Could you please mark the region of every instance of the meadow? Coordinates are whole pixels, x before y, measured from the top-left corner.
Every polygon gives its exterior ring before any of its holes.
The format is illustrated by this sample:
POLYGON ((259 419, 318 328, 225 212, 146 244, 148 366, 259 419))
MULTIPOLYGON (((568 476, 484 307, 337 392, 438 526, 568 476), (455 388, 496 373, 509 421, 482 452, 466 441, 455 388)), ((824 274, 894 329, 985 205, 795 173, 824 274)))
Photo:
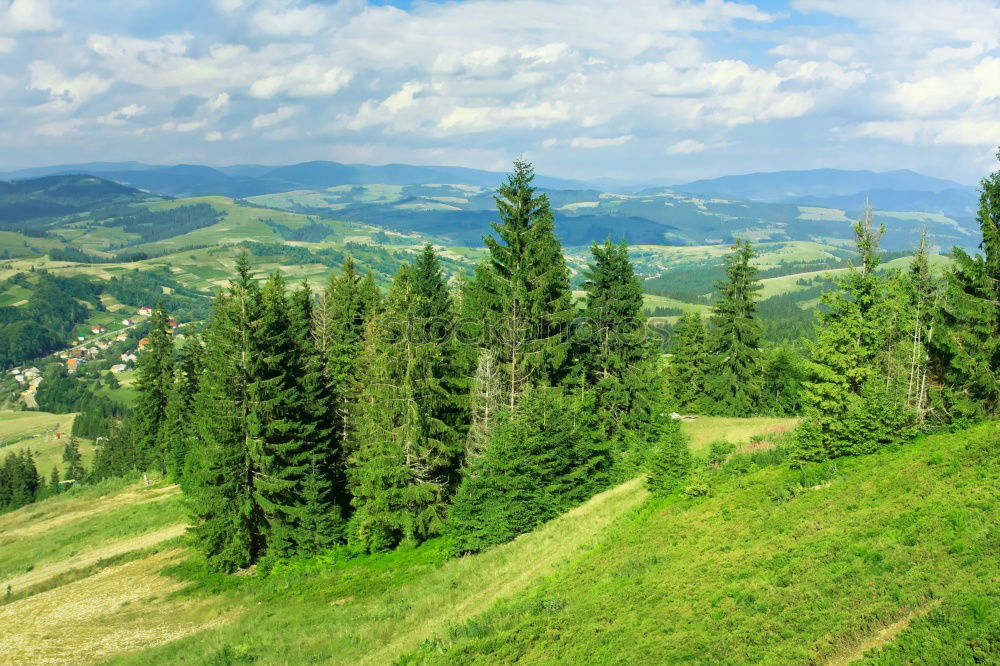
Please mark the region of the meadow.
MULTIPOLYGON (((1 585, 13 587, 0 612, 14 660, 53 663, 331 663, 598 663, 687 661, 721 663, 920 663, 972 663, 972 657, 994 655, 1000 630, 997 496, 987 490, 1000 484, 1000 428, 992 422, 963 432, 923 437, 908 445, 800 471, 761 457, 732 458, 720 467, 705 466, 693 477, 708 490, 652 501, 638 479, 619 485, 515 541, 472 556, 448 559, 441 539, 391 553, 349 558, 339 551, 281 565, 266 578, 212 574, 185 544, 182 499, 175 486, 118 480, 76 490, 0 517, 1 585)), ((700 419, 683 424, 693 442, 746 441, 790 425, 786 420, 700 419)))

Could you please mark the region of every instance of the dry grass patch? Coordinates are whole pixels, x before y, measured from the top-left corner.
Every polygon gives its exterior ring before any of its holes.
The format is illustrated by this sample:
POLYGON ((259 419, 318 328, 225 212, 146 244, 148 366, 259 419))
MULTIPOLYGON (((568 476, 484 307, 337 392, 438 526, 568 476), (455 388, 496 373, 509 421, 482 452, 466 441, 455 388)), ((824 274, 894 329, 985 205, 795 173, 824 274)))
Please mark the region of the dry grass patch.
POLYGON ((87 567, 100 561, 133 551, 146 549, 183 534, 188 529, 184 523, 151 532, 137 537, 114 541, 100 547, 89 549, 77 555, 35 568, 28 572, 0 582, 0 587, 17 592, 25 588, 37 585, 71 570, 87 567))
POLYGON ((86 579, 0 607, 0 625, 5 629, 2 662, 16 664, 69 664, 94 663, 113 656, 160 644, 227 621, 231 616, 224 613, 210 600, 173 600, 167 596, 181 588, 184 584, 158 573, 162 568, 179 560, 183 551, 176 549, 106 569, 86 579))

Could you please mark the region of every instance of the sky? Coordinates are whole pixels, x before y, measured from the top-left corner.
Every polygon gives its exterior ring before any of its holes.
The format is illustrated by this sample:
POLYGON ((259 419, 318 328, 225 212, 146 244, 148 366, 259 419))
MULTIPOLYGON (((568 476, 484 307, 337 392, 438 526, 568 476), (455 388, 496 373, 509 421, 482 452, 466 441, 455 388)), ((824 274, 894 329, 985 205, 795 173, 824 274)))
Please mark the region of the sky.
POLYGON ((0 0, 0 170, 64 163, 135 160, 157 164, 285 164, 309 160, 456 165, 503 171, 521 154, 547 175, 658 184, 736 173, 829 167, 874 170, 909 169, 973 185, 995 168, 1000 137, 1000 0, 804 0, 748 2, 665 0, 470 0, 464 1, 148 0, 0 0))

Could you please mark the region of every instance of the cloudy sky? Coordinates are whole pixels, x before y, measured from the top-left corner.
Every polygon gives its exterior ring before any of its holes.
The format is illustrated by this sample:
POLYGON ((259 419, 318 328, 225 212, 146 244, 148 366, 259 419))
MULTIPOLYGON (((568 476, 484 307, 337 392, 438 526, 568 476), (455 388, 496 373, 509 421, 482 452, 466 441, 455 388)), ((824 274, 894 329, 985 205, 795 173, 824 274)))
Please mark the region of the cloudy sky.
POLYGON ((666 0, 469 0, 465 1, 147 0, 0 0, 0 170, 67 162, 137 160, 154 163, 273 164, 319 159, 347 162, 448 164, 501 170, 523 152, 544 174, 650 182, 675 182, 730 173, 812 167, 911 169, 972 184, 993 168, 1000 137, 1000 0, 806 0, 745 2, 666 0))

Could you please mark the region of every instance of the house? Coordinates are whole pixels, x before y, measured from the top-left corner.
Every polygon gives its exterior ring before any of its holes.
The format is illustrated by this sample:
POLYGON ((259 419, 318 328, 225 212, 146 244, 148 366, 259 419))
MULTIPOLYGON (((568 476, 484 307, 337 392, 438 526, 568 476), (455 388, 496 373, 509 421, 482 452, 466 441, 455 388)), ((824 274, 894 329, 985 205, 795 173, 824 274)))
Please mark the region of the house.
POLYGON ((127 367, 125 363, 111 365, 110 370, 113 374, 117 374, 125 371, 127 367))
POLYGON ((147 306, 144 306, 139 308, 138 313, 139 315, 144 316, 151 316, 152 314, 152 309, 147 306))
POLYGON ((22 384, 25 382, 25 378, 23 374, 17 374, 16 373, 15 378, 17 382, 22 384))
POLYGON ((67 352, 63 351, 58 354, 58 358, 64 360, 68 358, 69 358, 69 354, 67 352))
POLYGON ((148 338, 144 338, 140 340, 138 344, 138 348, 140 351, 144 349, 148 344, 148 338))
POLYGON ((174 321, 170 321, 169 324, 170 328, 172 329, 176 329, 178 326, 178 322, 174 321))
POLYGON ((80 362, 75 358, 69 358, 66 362, 67 373, 71 373, 75 372, 80 362))
POLYGON ((80 334, 77 338, 78 341, 81 342, 85 341, 85 336, 81 335, 80 334))
POLYGON ((126 352, 127 353, 122 353, 120 357, 122 361, 126 363, 133 362, 137 361, 137 357, 134 353, 130 353, 126 352))
POLYGON ((41 373, 37 367, 33 367, 26 369, 23 373, 25 377, 32 378, 40 377, 41 373))
POLYGON ((107 342, 103 341, 99 341, 98 343, 97 341, 97 347, 101 350, 107 350, 110 346, 111 345, 107 342))
POLYGON ((106 330, 104 327, 95 325, 91 327, 91 332, 96 335, 98 334, 102 334, 106 332, 106 330))
POLYGON ((91 346, 87 351, 90 357, 95 358, 99 356, 100 352, 99 348, 95 346, 91 346))
POLYGON ((133 320, 129 318, 126 318, 122 320, 122 324, 125 326, 130 326, 134 324, 133 320))
POLYGON ((123 332, 123 333, 118 334, 115 339, 116 342, 119 342, 124 341, 128 339, 128 334, 123 332))

